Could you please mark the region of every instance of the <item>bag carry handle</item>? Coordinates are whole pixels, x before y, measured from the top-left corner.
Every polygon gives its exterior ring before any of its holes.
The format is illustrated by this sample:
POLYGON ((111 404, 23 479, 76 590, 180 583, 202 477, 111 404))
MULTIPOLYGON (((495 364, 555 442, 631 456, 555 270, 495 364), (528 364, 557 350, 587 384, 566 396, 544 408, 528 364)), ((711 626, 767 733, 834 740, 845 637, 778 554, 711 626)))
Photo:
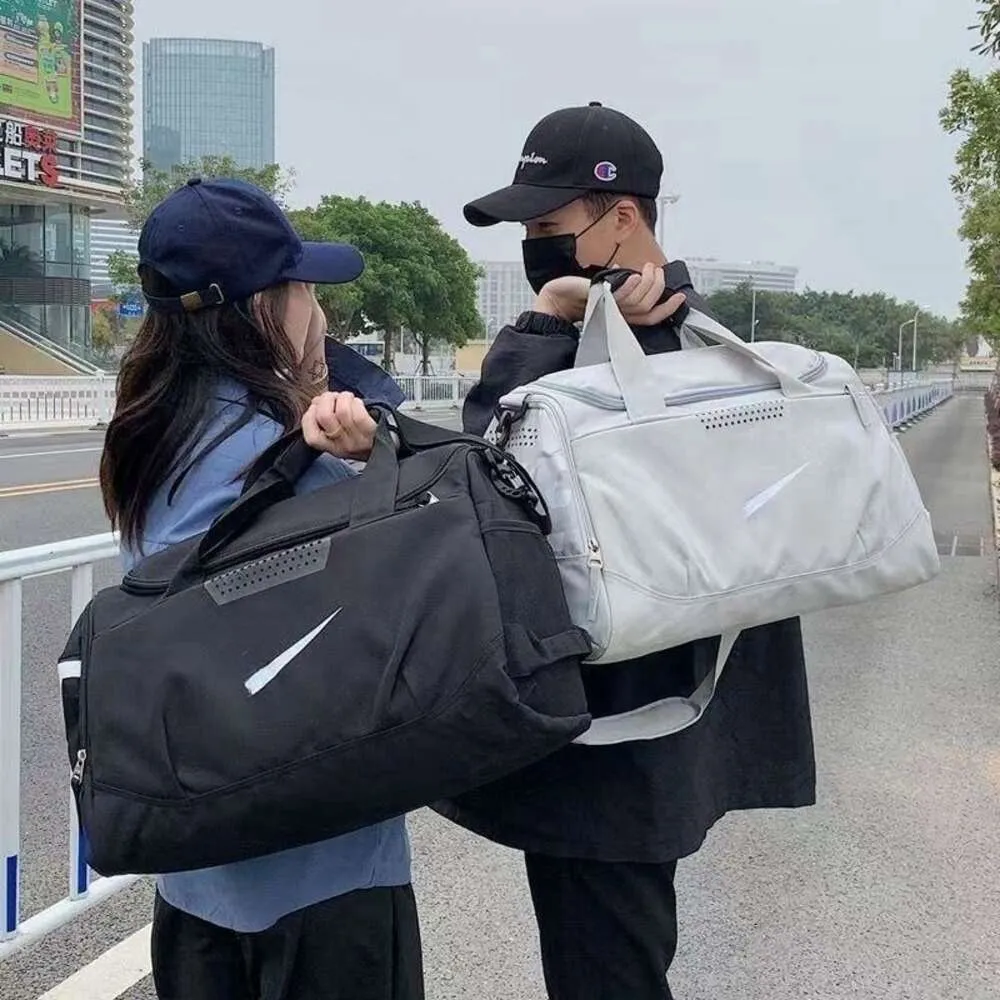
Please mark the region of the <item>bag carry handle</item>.
MULTIPOLYGON (((663 393, 652 372, 644 351, 622 315, 608 283, 592 286, 575 363, 577 368, 610 362, 631 420, 663 414, 663 393)), ((768 369, 776 378, 785 397, 807 396, 813 392, 812 388, 795 376, 776 365, 756 349, 704 314, 692 308, 684 325, 704 337, 768 369)))
MULTIPOLYGON (((585 746, 606 746, 629 742, 654 740, 678 733, 691 727, 701 719, 712 700, 725 667, 740 632, 735 630, 722 635, 716 660, 711 670, 692 695, 667 698, 628 712, 593 720, 590 729, 573 742, 585 746)), ((607 669, 615 669, 612 664, 607 669)))
MULTIPOLYGON (((285 435, 266 449, 251 468, 239 499, 218 517, 178 570, 167 591, 168 595, 179 591, 223 548, 242 533, 268 508, 293 496, 296 482, 322 453, 312 448, 305 441, 299 428, 285 435)), ((398 479, 398 455, 393 433, 399 438, 399 452, 414 453, 446 444, 467 441, 482 445, 482 439, 420 422, 383 405, 374 405, 368 409, 378 424, 372 455, 359 477, 351 511, 351 526, 367 522, 392 512, 396 498, 398 479)))
MULTIPOLYGON (((252 466, 244 492, 236 502, 218 517, 178 570, 168 587, 167 596, 184 588, 218 552, 247 529, 264 511, 294 495, 295 484, 321 453, 311 448, 298 429, 285 435, 269 447, 252 466)), ((469 443, 483 448, 486 442, 480 437, 431 425, 407 416, 385 405, 378 404, 368 408, 377 423, 376 434, 371 456, 357 479, 350 514, 350 527, 357 527, 393 513, 398 492, 399 454, 413 454, 448 444, 469 443)), ((494 476, 498 489, 521 501, 534 503, 536 519, 546 534, 550 530, 547 507, 525 472, 513 459, 498 449, 486 446, 494 458, 494 476)))

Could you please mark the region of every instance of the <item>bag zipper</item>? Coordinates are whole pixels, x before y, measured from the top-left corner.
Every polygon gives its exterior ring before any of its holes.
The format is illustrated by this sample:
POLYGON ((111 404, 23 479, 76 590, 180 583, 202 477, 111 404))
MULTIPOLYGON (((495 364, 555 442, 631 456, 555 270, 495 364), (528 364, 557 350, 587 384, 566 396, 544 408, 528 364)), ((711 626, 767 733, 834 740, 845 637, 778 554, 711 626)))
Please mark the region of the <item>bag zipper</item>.
MULTIPOLYGON (((591 596, 588 611, 588 625, 593 625, 597 619, 600 589, 605 589, 603 573, 605 565, 602 552, 585 498, 576 475, 570 477, 573 494, 582 517, 587 538, 586 542, 588 547, 587 561, 589 572, 591 596)), ((570 435, 562 411, 539 394, 531 398, 540 408, 549 412, 556 422, 566 445, 570 445, 570 435)), ((609 616, 607 638, 609 643, 613 626, 609 616)), ((605 646, 595 641, 595 650, 602 652, 605 646)), ((567 446, 567 456, 571 455, 571 448, 567 446)), ((606 602, 608 609, 610 617, 610 605, 606 602)))
POLYGON ((87 699, 89 655, 92 629, 92 605, 88 605, 81 620, 80 641, 80 659, 81 663, 80 680, 78 691, 79 705, 79 724, 80 744, 71 773, 71 785, 78 793, 82 795, 84 779, 88 757, 88 722, 87 699))
POLYGON ((77 752, 76 762, 71 773, 71 784, 81 787, 87 758, 87 753, 86 749, 82 748, 77 752))
POLYGON ((602 582, 604 563, 599 543, 596 538, 591 537, 588 541, 589 550, 588 561, 591 595, 587 621, 590 626, 596 622, 599 603, 599 587, 602 582))
MULTIPOLYGON (((765 383, 759 383, 734 387, 710 387, 673 394, 664 397, 664 406, 675 406, 735 397, 768 390, 779 385, 776 380, 765 383)), ((614 411, 623 411, 627 408, 622 397, 592 389, 586 389, 555 383, 546 378, 537 380, 536 385, 549 391, 567 396, 603 409, 614 411)), ((817 355, 817 363, 798 379, 808 384, 820 377, 827 370, 827 360, 821 355, 817 355)))

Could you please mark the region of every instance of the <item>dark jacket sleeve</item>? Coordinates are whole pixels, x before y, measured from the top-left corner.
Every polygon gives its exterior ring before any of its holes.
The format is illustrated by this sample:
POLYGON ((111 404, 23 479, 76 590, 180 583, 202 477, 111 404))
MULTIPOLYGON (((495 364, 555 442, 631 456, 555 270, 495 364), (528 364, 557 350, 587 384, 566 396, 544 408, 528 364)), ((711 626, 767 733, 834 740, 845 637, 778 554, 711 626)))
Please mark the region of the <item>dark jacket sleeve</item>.
POLYGON ((329 387, 331 391, 350 391, 370 404, 381 404, 398 408, 405 400, 404 392, 391 376, 380 367, 347 346, 328 337, 324 346, 329 373, 329 387))
POLYGON ((573 324, 536 313, 523 314, 516 326, 509 326, 502 329, 484 359, 480 380, 467 396, 463 411, 463 424, 465 432, 479 435, 484 434, 494 415, 495 408, 503 395, 542 376, 571 367, 574 362, 579 339, 577 329, 573 324))

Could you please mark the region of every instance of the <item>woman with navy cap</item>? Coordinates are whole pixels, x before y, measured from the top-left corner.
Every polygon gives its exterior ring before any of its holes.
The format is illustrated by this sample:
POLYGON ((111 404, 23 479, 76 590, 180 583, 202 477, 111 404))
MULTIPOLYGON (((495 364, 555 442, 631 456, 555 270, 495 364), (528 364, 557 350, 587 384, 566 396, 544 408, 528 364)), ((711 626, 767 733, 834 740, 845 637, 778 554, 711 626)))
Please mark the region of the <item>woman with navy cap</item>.
MULTIPOLYGON (((194 181, 166 198, 152 213, 141 234, 139 274, 150 311, 120 370, 116 411, 108 430, 100 471, 105 510, 121 534, 126 565, 204 531, 238 497, 248 468, 271 443, 301 422, 309 443, 326 452, 297 484, 300 491, 315 489, 352 474, 343 459, 367 457, 375 428, 363 402, 350 393, 324 394, 330 381, 326 361, 326 324, 312 286, 356 280, 365 266, 356 248, 342 245, 302 243, 274 201, 259 189, 239 181, 194 181)), ((328 841, 219 868, 159 877, 152 936, 154 982, 159 1000, 420 1000, 423 996, 420 938, 410 878, 410 851, 402 817, 328 841)), ((390 379, 382 399, 398 402, 390 379)), ((379 400, 368 381, 368 401, 379 400)))

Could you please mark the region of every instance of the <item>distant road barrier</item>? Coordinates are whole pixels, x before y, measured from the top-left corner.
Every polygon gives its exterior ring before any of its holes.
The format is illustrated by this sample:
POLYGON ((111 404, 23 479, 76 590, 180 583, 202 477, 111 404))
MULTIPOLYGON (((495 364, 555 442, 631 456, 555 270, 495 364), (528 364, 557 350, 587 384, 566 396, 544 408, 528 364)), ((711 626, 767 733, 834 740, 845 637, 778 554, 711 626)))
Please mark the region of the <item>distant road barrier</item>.
MULTIPOLYGON (((106 425, 114 411, 115 399, 115 376, 0 376, 0 431, 92 427, 106 425)), ((396 380, 407 397, 402 409, 413 410, 437 410, 459 408, 477 379, 460 375, 426 376, 396 376, 396 380)))
MULTIPOLYGON (((94 427, 106 425, 115 409, 115 379, 111 375, 50 377, 37 376, 0 376, 0 431, 94 427)), ((890 424, 897 427, 916 413, 927 412, 954 392, 966 388, 967 379, 916 380, 898 388, 875 388, 874 395, 880 400, 890 424)), ((406 396, 403 410, 426 410, 459 409, 476 381, 473 377, 460 375, 426 376, 407 375, 395 377, 406 396)))
POLYGON ((952 379, 905 386, 901 388, 872 392, 873 397, 877 400, 890 427, 897 429, 906 425, 929 412, 953 396, 955 389, 952 379))

